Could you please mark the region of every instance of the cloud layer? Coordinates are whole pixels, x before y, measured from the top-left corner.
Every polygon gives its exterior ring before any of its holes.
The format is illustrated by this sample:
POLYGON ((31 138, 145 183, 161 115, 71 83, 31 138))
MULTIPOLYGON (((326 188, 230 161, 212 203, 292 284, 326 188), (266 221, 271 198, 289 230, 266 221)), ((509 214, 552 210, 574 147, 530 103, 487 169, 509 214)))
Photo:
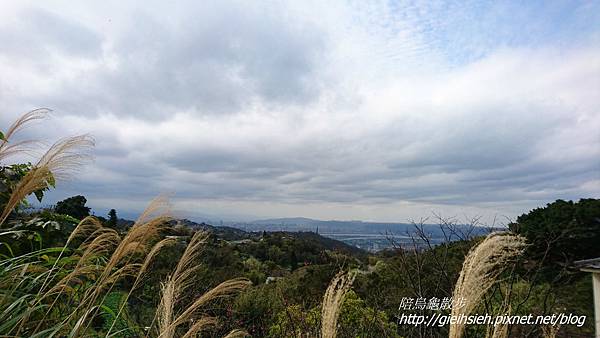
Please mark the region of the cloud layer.
POLYGON ((428 215, 433 209, 448 214, 515 215, 558 198, 600 197, 600 184, 600 13, 598 4, 527 4, 407 2, 358 3, 336 2, 255 3, 221 1, 168 6, 163 3, 109 3, 95 8, 69 3, 3 5, 0 28, 0 120, 2 127, 21 112, 41 106, 54 108, 54 120, 29 132, 41 138, 55 138, 65 134, 91 132, 97 139, 96 161, 77 179, 50 195, 50 201, 83 192, 98 210, 114 207, 132 213, 158 192, 174 191, 176 207, 186 216, 243 217, 302 216, 345 219, 402 220, 428 215))

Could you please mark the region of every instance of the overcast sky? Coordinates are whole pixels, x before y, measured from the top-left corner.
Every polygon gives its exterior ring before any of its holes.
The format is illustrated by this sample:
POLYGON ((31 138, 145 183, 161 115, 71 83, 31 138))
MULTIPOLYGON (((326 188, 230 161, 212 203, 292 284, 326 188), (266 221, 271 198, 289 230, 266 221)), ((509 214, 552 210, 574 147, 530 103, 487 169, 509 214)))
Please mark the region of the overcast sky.
POLYGON ((35 1, 3 1, 0 5, 0 130, 23 112, 39 107, 53 108, 52 119, 27 131, 28 135, 50 141, 69 134, 91 133, 96 139, 95 159, 75 180, 59 185, 44 203, 49 203, 76 194, 84 194, 98 215, 112 207, 123 213, 135 213, 160 192, 174 192, 174 207, 182 217, 228 219, 298 216, 329 219, 400 221, 428 216, 434 211, 450 216, 514 216, 559 198, 600 197, 600 1, 514 1, 510 2, 367 1, 196 1, 171 3, 166 1, 35 1))

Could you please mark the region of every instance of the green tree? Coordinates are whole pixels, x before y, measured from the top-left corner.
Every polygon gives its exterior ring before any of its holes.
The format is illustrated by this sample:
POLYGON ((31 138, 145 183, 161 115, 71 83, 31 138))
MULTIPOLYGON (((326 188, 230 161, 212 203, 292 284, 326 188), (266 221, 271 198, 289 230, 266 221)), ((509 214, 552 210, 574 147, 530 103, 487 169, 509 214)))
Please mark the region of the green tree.
POLYGON ((339 337, 399 337, 397 333, 397 327, 395 323, 389 319, 385 312, 377 310, 366 305, 365 301, 360 298, 354 291, 350 290, 346 296, 343 303, 338 323, 340 327, 338 334, 339 337))
POLYGON ((116 228, 117 224, 117 220, 118 220, 117 216, 116 211, 115 209, 111 209, 108 214, 108 216, 107 225, 112 228, 116 228))
POLYGON ((564 262, 579 259, 592 258, 600 256, 600 217, 600 199, 582 199, 578 202, 557 200, 543 208, 537 208, 518 217, 516 222, 510 225, 511 230, 526 237, 532 245, 529 251, 536 258, 540 258, 546 255, 546 260, 553 262, 564 262))
POLYGON ((87 200, 84 196, 78 195, 76 196, 70 197, 62 201, 57 202, 55 209, 56 214, 57 213, 71 216, 77 219, 82 219, 89 215, 90 208, 85 206, 87 200))

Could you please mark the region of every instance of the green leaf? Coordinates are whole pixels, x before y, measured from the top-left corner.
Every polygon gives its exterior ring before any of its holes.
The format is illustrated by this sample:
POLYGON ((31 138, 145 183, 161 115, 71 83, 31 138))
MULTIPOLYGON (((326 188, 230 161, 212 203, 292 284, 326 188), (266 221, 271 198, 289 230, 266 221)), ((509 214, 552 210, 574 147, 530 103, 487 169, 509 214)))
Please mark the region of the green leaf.
POLYGON ((4 134, 1 132, 0 133, 0 140, 5 141, 6 141, 4 134))
POLYGON ((38 201, 41 202, 42 202, 42 201, 44 194, 43 190, 36 190, 38 191, 34 191, 35 196, 38 201))
POLYGON ((10 245, 6 243, 2 242, 0 242, 0 247, 2 246, 6 247, 9 252, 12 258, 13 256, 14 258, 14 254, 12 249, 10 245))
POLYGON ((106 305, 101 305, 100 308, 105 312, 111 316, 111 318, 115 318, 116 316, 116 314, 113 309, 106 305))

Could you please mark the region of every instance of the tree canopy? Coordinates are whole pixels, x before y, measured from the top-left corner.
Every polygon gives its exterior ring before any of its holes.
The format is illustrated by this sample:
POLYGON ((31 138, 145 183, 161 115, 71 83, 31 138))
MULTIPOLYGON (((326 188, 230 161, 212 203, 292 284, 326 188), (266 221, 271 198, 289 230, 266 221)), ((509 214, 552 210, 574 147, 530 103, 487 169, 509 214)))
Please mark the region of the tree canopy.
POLYGON ((531 244, 530 252, 537 258, 547 253, 547 259, 554 261, 568 261, 589 258, 600 257, 600 199, 582 199, 577 202, 560 200, 560 199, 542 208, 537 208, 518 217, 515 223, 510 224, 511 230, 525 236, 531 244))
POLYGON ((57 213, 71 216, 77 219, 82 219, 90 215, 90 208, 85 206, 87 199, 81 195, 77 195, 58 202, 55 207, 55 212, 57 213))

